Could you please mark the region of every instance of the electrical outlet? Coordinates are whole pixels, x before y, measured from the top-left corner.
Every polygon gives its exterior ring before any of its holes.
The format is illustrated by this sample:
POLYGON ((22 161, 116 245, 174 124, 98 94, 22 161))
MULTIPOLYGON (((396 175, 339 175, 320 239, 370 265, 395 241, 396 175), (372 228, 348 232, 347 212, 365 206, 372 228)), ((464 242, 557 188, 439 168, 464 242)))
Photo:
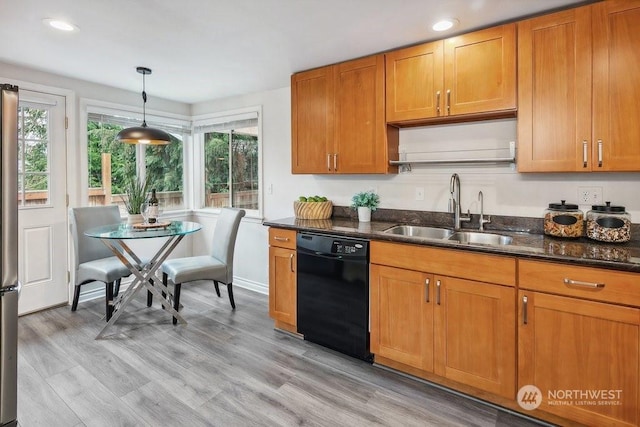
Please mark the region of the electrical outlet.
POLYGON ((418 201, 423 201, 425 196, 424 195, 424 187, 416 187, 415 190, 415 200, 418 201))
POLYGON ((579 204, 584 204, 595 205, 602 204, 603 198, 603 192, 602 187, 578 187, 578 200, 579 204))

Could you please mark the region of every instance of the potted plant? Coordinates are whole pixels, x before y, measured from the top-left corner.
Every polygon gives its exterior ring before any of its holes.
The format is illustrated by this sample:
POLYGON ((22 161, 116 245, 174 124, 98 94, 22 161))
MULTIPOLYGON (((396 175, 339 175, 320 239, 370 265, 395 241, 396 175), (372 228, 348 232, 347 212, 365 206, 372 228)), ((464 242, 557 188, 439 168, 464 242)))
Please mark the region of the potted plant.
POLYGON ((370 222, 371 218, 371 212, 376 210, 379 204, 380 200, 379 196, 373 191, 367 191, 356 193, 352 198, 352 203, 351 207, 355 209, 357 208, 359 221, 364 222, 370 222))
POLYGON ((131 177, 127 182, 125 186, 125 195, 120 197, 122 200, 129 215, 128 222, 133 223, 143 222, 142 209, 143 204, 145 203, 147 198, 148 184, 147 180, 141 180, 136 177, 131 177))

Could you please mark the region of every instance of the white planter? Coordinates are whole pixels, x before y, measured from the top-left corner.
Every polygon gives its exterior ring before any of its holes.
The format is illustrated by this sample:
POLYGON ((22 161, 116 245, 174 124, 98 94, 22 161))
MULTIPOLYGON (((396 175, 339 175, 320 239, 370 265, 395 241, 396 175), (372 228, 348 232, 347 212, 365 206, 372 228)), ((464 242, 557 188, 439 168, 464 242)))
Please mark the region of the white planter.
POLYGON ((142 214, 129 214, 127 220, 128 223, 131 224, 135 224, 142 223, 144 222, 144 218, 142 214))
POLYGON ((367 207, 358 207, 358 218, 360 222, 370 222, 371 220, 371 208, 367 207))

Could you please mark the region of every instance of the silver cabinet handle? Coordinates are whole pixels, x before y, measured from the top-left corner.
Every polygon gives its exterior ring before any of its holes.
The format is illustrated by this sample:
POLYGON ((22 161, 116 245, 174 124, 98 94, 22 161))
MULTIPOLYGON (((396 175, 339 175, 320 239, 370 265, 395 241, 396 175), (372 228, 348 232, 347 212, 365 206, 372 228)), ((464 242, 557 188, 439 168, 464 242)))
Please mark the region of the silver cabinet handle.
POLYGON ((523 296, 522 300, 523 304, 523 323, 525 326, 528 322, 528 298, 527 296, 523 296))
POLYGON ((598 144, 598 167, 602 167, 603 159, 603 141, 600 139, 599 138, 597 142, 598 144))
POLYGON ((588 144, 587 140, 583 140, 583 167, 586 168, 588 164, 588 144))
POLYGON ((329 154, 331 153, 327 154, 327 167, 328 171, 331 171, 331 154, 329 154))
POLYGON ((450 106, 451 102, 450 97, 451 92, 448 88, 447 93, 447 115, 450 115, 450 106))
POLYGON ((429 292, 430 280, 428 277, 425 281, 425 302, 429 303, 430 301, 429 296, 429 292))
POLYGON ((436 282, 436 304, 440 306, 441 300, 440 290, 441 286, 441 282, 442 281, 438 280, 436 282))
POLYGON ((575 280, 572 280, 568 278, 564 278, 563 281, 565 285, 569 286, 573 285, 574 286, 578 286, 585 287, 593 289, 600 289, 605 287, 605 283, 588 282, 575 280))
POLYGON ((440 97, 441 93, 442 92, 438 91, 436 93, 436 108, 437 114, 439 117, 440 113, 440 97))
POLYGON ((284 242, 288 242, 289 240, 289 238, 277 236, 274 236, 274 240, 284 242))
POLYGON ((293 262, 294 258, 294 254, 292 254, 294 253, 290 254, 290 268, 291 272, 294 272, 293 262))
POLYGON ((336 154, 338 153, 334 154, 334 171, 337 171, 338 169, 337 162, 338 154, 336 154))

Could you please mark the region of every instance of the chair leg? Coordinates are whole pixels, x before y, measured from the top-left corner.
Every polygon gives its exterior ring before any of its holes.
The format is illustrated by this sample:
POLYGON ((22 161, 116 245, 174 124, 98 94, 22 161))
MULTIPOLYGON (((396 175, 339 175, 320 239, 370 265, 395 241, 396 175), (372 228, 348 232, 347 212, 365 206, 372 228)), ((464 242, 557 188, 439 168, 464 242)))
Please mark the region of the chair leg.
POLYGON ((117 279, 115 282, 114 292, 113 294, 114 298, 118 296, 120 288, 121 283, 121 279, 117 279))
POLYGON ((114 287, 114 282, 108 282, 110 283, 106 283, 106 296, 105 300, 106 304, 105 310, 106 308, 106 321, 109 321, 113 313, 114 309, 113 303, 114 287))
POLYGON ((76 285, 74 291, 74 295, 72 304, 71 311, 75 311, 77 310, 78 302, 80 294, 80 290, 81 286, 80 285, 76 285))
MULTIPOLYGON (((174 287, 174 304, 173 308, 177 311, 179 311, 179 302, 181 289, 181 285, 180 283, 176 283, 174 287)), ((173 325, 177 324, 177 318, 173 317, 172 321, 173 325)))
MULTIPOLYGON (((162 278, 162 282, 165 288, 168 284, 168 276, 167 274, 163 272, 162 278)), ((162 291, 162 295, 163 299, 167 300, 167 296, 165 291, 162 291)), ((165 305, 161 305, 162 309, 165 309, 164 306, 165 305)))
MULTIPOLYGON (((153 296, 152 292, 148 290, 147 293, 147 307, 151 307, 153 303, 153 296)), ((149 280, 149 281, 153 287, 153 279, 152 279, 149 280)))
POLYGON ((222 297, 221 296, 219 288, 219 284, 218 281, 214 280, 214 285, 216 293, 218 297, 222 297))
POLYGON ((227 287, 229 298, 232 308, 233 309, 235 310, 236 306, 235 305, 234 297, 233 296, 233 292, 232 283, 228 283, 227 286, 227 287))

